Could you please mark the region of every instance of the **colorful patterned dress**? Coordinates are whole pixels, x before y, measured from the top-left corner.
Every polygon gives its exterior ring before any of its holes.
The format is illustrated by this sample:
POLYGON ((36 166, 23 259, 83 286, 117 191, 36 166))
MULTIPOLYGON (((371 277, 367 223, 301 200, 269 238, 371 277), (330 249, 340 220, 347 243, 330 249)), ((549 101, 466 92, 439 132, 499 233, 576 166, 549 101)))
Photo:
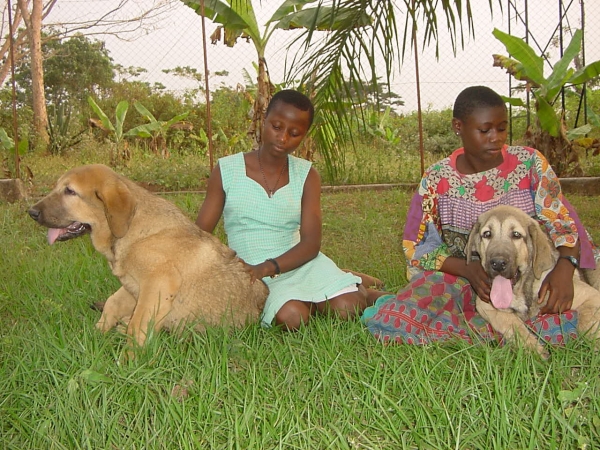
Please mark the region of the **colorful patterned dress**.
MULTIPOLYGON (((466 279, 441 272, 440 268, 448 256, 465 258, 465 248, 470 230, 480 214, 500 204, 507 204, 518 207, 539 221, 545 228, 556 246, 573 247, 579 238, 581 242, 581 268, 593 268, 600 255, 572 207, 563 196, 558 179, 545 158, 535 149, 517 146, 505 146, 502 151, 503 163, 493 169, 469 175, 461 174, 456 167, 457 158, 465 152, 462 148, 455 151, 448 157, 428 168, 411 203, 404 231, 403 247, 408 266, 409 284, 397 294, 380 297, 374 306, 366 309, 361 319, 373 335, 380 340, 416 344, 421 344, 458 337, 472 342, 474 338, 488 340, 500 338, 475 310, 474 292, 466 279)), ((568 311, 560 315, 541 315, 528 323, 532 330, 547 342, 559 343, 576 334, 576 312, 568 311)))
MULTIPOLYGON (((243 259, 250 264, 258 264, 269 258, 275 258, 286 252, 300 241, 301 204, 305 180, 311 166, 311 162, 289 155, 289 183, 279 189, 270 197, 261 185, 246 175, 244 153, 239 153, 219 159, 219 164, 226 200, 223 213, 225 231, 228 239, 228 244, 243 259)), ((270 326, 278 310, 288 301, 292 299, 318 303, 326 300, 346 290, 355 290, 361 279, 353 274, 344 272, 328 257, 320 252, 314 259, 291 271, 282 274, 276 278, 264 277, 263 281, 268 285, 270 292, 262 316, 263 325, 270 326)))

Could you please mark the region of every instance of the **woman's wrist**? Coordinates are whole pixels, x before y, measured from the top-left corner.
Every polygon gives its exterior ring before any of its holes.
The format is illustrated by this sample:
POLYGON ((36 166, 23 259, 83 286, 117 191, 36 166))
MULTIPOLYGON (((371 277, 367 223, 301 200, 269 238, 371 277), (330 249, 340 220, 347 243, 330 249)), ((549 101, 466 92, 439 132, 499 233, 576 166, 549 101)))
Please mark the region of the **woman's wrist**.
POLYGON ((276 259, 272 258, 268 258, 265 262, 271 263, 270 264, 272 267, 273 265, 274 271, 272 275, 270 275, 271 278, 275 278, 279 276, 281 273, 280 267, 276 259))

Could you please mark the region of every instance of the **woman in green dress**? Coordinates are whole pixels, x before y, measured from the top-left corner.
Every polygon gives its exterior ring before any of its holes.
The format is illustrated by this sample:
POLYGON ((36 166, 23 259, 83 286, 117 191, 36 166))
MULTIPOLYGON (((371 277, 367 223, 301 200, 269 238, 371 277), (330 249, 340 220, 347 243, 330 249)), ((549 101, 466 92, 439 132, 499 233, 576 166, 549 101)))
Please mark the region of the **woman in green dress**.
POLYGON ((289 330, 296 330, 316 313, 332 313, 343 319, 353 318, 371 304, 378 292, 368 289, 379 281, 365 275, 343 271, 330 259, 320 252, 322 229, 320 198, 321 190, 320 176, 310 162, 291 155, 306 136, 313 121, 314 108, 309 98, 295 90, 283 90, 274 95, 267 109, 262 132, 262 142, 258 150, 245 153, 240 153, 221 158, 210 176, 205 200, 200 209, 196 223, 203 230, 212 233, 222 215, 229 245, 245 262, 253 281, 262 280, 268 285, 270 292, 262 317, 263 324, 270 327, 273 323, 289 330))

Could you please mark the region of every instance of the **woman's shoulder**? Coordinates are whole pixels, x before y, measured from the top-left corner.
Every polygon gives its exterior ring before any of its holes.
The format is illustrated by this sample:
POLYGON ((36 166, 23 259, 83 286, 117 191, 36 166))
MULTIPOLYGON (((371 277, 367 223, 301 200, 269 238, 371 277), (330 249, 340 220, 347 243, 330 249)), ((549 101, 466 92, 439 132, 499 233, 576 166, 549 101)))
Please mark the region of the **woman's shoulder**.
POLYGON ((514 155, 523 159, 528 159, 533 157, 537 157, 541 155, 539 151, 534 148, 526 146, 518 145, 510 145, 506 147, 506 152, 514 155))
POLYGON ((309 168, 312 166, 312 162, 302 158, 293 155, 289 155, 289 164, 292 165, 303 168, 309 168))
POLYGON ((431 165, 425 169, 424 175, 427 175, 454 168, 456 159, 458 155, 462 153, 462 148, 456 150, 448 156, 439 160, 431 165))
POLYGON ((239 152, 237 153, 221 157, 218 159, 218 163, 221 165, 222 162, 229 163, 233 162, 231 161, 236 161, 244 158, 244 152, 239 152))
POLYGON ((218 159, 218 164, 220 168, 226 170, 231 168, 235 168, 245 164, 244 159, 245 152, 240 152, 230 155, 224 156, 218 159))

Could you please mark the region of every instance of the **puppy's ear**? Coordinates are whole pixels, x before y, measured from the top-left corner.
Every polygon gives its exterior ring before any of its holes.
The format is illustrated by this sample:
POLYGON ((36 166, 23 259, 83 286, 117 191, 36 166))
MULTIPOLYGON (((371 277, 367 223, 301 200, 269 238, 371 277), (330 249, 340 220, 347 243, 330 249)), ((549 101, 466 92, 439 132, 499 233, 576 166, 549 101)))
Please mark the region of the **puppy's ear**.
POLYGON ((466 256, 466 260, 467 264, 472 261, 472 256, 473 252, 478 252, 479 247, 481 242, 481 238, 479 233, 481 226, 481 222, 478 220, 473 226, 469 235, 465 250, 466 256))
POLYGON ((548 236, 536 221, 532 219, 532 223, 528 227, 528 231, 531 238, 531 248, 533 272, 536 279, 540 279, 544 271, 551 269, 554 263, 552 256, 552 244, 548 236))
POLYGON ((96 192, 97 197, 103 202, 105 215, 110 229, 113 235, 118 238, 122 238, 127 232, 134 214, 136 205, 135 199, 124 182, 118 178, 114 177, 106 180, 96 192))

